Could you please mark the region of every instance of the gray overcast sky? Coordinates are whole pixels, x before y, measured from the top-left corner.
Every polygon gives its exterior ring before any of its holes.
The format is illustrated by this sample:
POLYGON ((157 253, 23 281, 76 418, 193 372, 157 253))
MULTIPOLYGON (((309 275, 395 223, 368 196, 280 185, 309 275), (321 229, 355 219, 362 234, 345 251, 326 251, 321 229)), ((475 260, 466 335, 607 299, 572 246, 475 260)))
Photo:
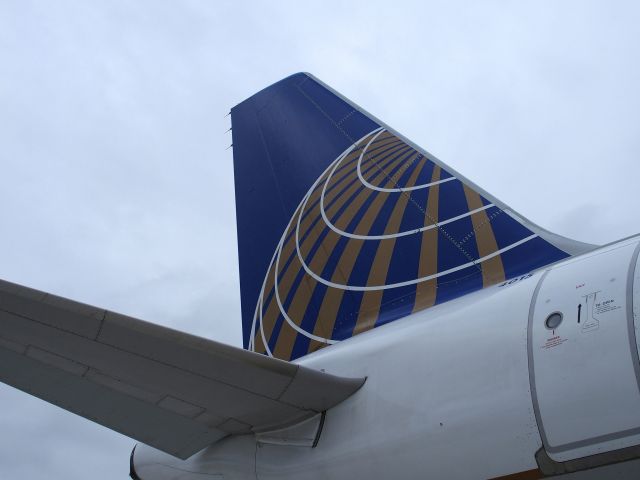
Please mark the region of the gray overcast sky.
MULTIPOLYGON (((638 195, 640 144, 640 9, 637 2, 593 1, 414 2, 64 1, 0 0, 0 277, 236 345, 241 342, 232 164, 227 113, 231 107, 256 91, 296 71, 310 71, 541 226, 582 241, 604 243, 639 232, 638 195)), ((133 441, 8 387, 0 386, 0 478, 125 479, 133 441)))

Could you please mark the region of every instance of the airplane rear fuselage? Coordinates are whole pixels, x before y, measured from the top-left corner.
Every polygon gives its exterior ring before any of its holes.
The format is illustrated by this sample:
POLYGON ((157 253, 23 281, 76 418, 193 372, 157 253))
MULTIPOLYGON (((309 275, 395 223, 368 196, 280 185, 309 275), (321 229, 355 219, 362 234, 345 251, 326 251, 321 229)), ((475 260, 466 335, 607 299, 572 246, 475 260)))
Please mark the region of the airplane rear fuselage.
POLYGON ((308 435, 293 427, 289 431, 229 437, 184 462, 140 444, 133 458, 136 473, 141 479, 198 478, 253 479, 266 480, 468 478, 496 478, 519 473, 521 478, 540 478, 546 474, 594 469, 578 474, 580 478, 601 478, 615 470, 617 478, 637 478, 639 470, 637 446, 640 442, 640 381, 636 329, 640 327, 640 269, 637 265, 640 236, 624 240, 414 314, 303 357, 295 363, 344 377, 367 377, 364 386, 350 398, 326 412, 323 422, 310 423, 307 429, 318 432, 316 447, 300 445, 308 435))

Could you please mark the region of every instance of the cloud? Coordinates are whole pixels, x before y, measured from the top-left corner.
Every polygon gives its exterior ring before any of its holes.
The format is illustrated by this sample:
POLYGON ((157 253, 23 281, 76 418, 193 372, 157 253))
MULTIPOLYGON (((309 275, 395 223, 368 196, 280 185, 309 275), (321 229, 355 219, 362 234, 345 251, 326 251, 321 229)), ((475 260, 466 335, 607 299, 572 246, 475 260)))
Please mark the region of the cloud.
MULTIPOLYGON (((3 184, 0 194, 0 277, 237 345, 241 341, 232 165, 227 113, 231 107, 259 89, 293 72, 307 69, 542 226, 588 241, 606 242, 638 231, 637 201, 633 200, 640 168, 637 161, 640 100, 636 46, 639 42, 638 7, 632 3, 563 2, 525 5, 518 2, 385 3, 381 2, 180 2, 3 2, 0 6, 0 156, 3 184)), ((0 476, 12 478, 84 478, 124 478, 132 441, 3 386, 0 390, 2 435, 0 476)))

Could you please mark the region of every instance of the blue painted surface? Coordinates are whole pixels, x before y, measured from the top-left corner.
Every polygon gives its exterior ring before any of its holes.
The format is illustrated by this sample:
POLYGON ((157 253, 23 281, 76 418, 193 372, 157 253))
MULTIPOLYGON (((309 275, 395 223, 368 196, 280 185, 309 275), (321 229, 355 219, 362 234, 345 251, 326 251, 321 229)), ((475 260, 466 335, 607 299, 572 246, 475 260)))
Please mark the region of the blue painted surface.
MULTIPOLYGON (((396 188, 430 183, 437 164, 425 153, 414 149, 387 131, 380 131, 382 126, 315 80, 303 73, 286 78, 258 93, 232 109, 236 201, 244 346, 267 352, 260 335, 264 334, 270 353, 283 359, 294 359, 325 345, 313 337, 341 340, 435 304, 444 302, 567 257, 567 253, 537 236, 506 251, 498 252, 536 233, 494 205, 471 217, 472 204, 488 205, 492 202, 458 179, 409 191, 382 192, 371 189, 359 181, 355 171, 361 154, 362 176, 374 186, 396 188), (277 308, 274 287, 265 290, 260 308, 264 316, 262 324, 254 316, 262 287, 281 238, 284 238, 277 279, 291 286, 279 291, 283 309, 277 308), (332 231, 321 217, 318 196, 326 182, 330 197, 324 204, 330 221, 346 232, 377 236, 412 232, 395 238, 356 240, 332 231), (430 282, 432 292, 418 291, 416 279, 421 277, 420 257, 433 254, 438 277, 430 282), (437 222, 442 222, 462 214, 459 220, 436 226, 431 235, 421 232, 434 222, 426 213, 428 200, 437 200, 437 222), (310 225, 299 232, 301 257, 295 247, 297 223, 310 225), (339 162, 330 182, 326 170, 335 162, 339 162), (307 194, 313 196, 303 210, 298 208, 307 194), (300 264, 303 259, 316 276, 311 276, 300 264), (284 317, 304 331, 298 334, 284 317), (498 253, 482 257, 489 247, 498 253), (378 293, 361 289, 382 287, 378 293), (446 273, 471 262, 473 265, 446 273)), ((452 174, 442 165, 439 179, 451 178, 452 174)))

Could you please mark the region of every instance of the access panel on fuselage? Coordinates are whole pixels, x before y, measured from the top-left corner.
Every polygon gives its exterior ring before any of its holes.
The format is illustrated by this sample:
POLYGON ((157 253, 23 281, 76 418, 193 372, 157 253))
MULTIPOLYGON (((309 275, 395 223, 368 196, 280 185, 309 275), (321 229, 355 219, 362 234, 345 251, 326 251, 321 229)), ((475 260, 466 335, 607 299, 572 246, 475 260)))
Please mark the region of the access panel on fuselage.
POLYGON ((532 304, 529 326, 530 379, 535 410, 544 446, 550 457, 560 462, 640 444, 640 400, 638 352, 633 319, 632 302, 633 275, 638 243, 633 242, 601 250, 550 269, 542 278, 532 304))

